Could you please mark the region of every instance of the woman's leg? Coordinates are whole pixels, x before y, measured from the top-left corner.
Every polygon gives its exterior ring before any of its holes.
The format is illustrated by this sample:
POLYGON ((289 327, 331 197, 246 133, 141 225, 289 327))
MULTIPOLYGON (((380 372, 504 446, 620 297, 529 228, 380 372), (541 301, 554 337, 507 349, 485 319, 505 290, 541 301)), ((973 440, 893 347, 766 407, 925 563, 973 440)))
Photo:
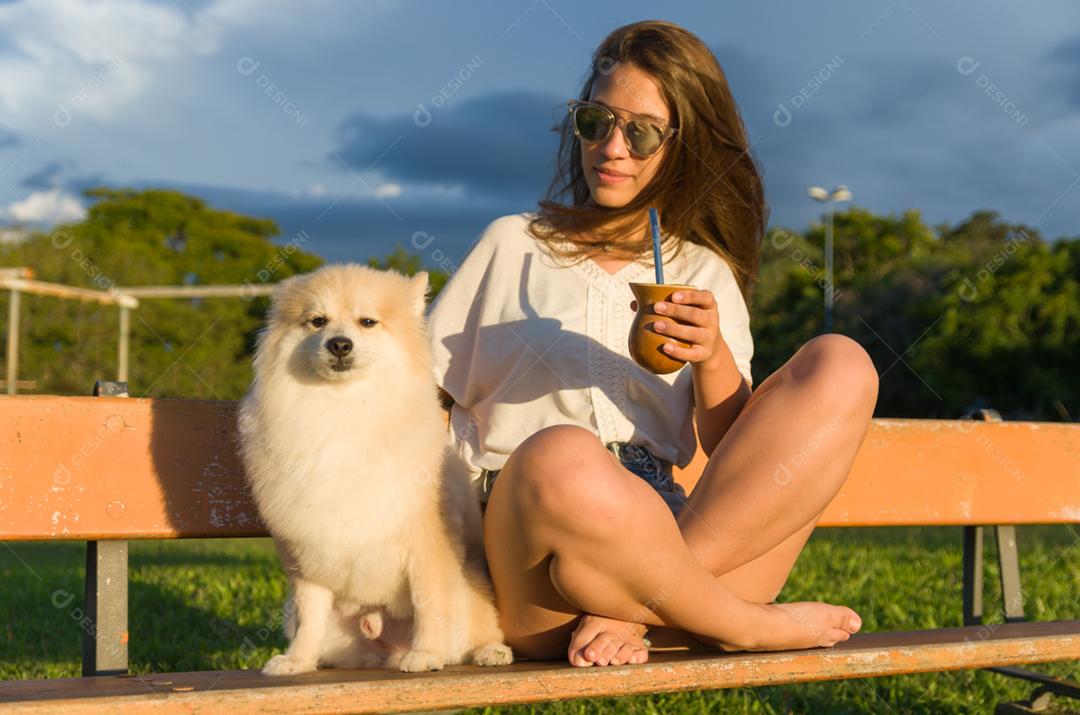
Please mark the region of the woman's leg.
MULTIPOLYGON (((761 556, 815 520, 843 481, 839 479, 831 493, 815 489, 803 500, 773 493, 766 499, 746 500, 753 481, 743 473, 734 477, 744 488, 719 491, 708 513, 696 519, 713 534, 701 559, 693 554, 662 499, 646 484, 623 468, 590 432, 571 426, 546 428, 524 442, 507 461, 489 499, 484 528, 485 545, 502 623, 509 643, 524 657, 551 658, 563 651, 575 621, 582 612, 690 631, 708 640, 742 648, 783 648, 836 643, 858 627, 857 616, 849 609, 818 604, 767 606, 742 598, 701 563, 712 560, 737 566, 747 563, 722 551, 733 548, 724 537, 729 532, 751 559, 761 556), (762 519, 778 519, 783 527, 754 530, 741 525, 748 513, 760 525, 762 519), (767 507, 778 495, 786 515, 767 507), (788 521, 797 524, 784 533, 788 521)), ((811 357, 836 353, 852 364, 844 338, 816 341, 844 347, 807 350, 811 357)), ((758 482, 773 479, 773 459, 763 459, 769 470, 750 464, 758 482)), ((765 450, 777 443, 775 434, 758 444, 765 450)), ((823 359, 827 367, 839 360, 823 359)))
POLYGON ((561 425, 539 431, 515 450, 500 473, 488 503, 483 534, 502 627, 509 643, 522 657, 550 659, 566 652, 572 622, 585 611, 620 619, 679 628, 728 647, 743 649, 781 649, 831 645, 848 637, 854 612, 847 608, 805 603, 797 616, 784 607, 751 603, 737 597, 691 555, 665 502, 649 485, 624 469, 591 432, 575 426, 561 425))
MULTIPOLYGON (((829 333, 807 342, 792 358, 757 387, 711 456, 678 521, 682 536, 693 555, 729 589, 745 600, 767 604, 775 599, 818 519, 846 479, 870 422, 877 396, 877 376, 872 363, 860 345, 845 337, 829 333)), ((587 616, 574 636, 570 652, 579 652, 584 661, 604 664, 627 642, 634 643, 638 633, 631 625, 596 616, 587 616)), ((686 644, 686 636, 659 628, 650 634, 657 645, 686 644)))
POLYGON ((846 480, 870 424, 877 397, 877 373, 866 351, 853 339, 829 333, 809 341, 754 392, 711 456, 678 521, 686 542, 705 567, 732 585, 750 586, 742 576, 751 577, 765 602, 777 596, 793 563, 818 518, 846 480))

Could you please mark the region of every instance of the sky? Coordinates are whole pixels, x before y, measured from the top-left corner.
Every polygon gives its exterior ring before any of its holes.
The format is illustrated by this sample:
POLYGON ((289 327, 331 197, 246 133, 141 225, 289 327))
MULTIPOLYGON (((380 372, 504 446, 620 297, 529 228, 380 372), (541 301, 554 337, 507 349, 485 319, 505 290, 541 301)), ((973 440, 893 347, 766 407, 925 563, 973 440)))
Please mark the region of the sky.
POLYGON ((83 216, 88 201, 79 192, 91 186, 172 187, 202 197, 212 206, 277 219, 283 243, 303 235, 305 248, 337 262, 386 255, 396 243, 422 256, 426 266, 454 265, 489 222, 505 214, 534 209, 551 176, 557 139, 551 131, 567 99, 577 96, 595 46, 616 26, 643 19, 673 20, 701 37, 715 53, 732 87, 763 173, 773 226, 801 229, 822 216, 822 205, 807 198, 807 187, 848 185, 857 205, 883 214, 917 208, 929 223, 958 223, 978 209, 998 210, 1006 220, 1035 226, 1047 239, 1080 234, 1080 5, 1068 2, 940 4, 923 0, 746 3, 526 0, 446 3, 385 0, 208 0, 0 1, 0 223, 44 227, 83 216))

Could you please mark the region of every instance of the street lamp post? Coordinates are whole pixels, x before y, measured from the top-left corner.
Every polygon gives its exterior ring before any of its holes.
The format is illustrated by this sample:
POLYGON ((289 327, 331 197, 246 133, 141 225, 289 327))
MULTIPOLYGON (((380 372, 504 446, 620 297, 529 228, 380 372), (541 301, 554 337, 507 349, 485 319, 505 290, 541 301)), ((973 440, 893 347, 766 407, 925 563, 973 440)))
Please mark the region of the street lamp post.
POLYGON ((834 203, 851 200, 852 195, 845 185, 839 185, 830 192, 820 186, 813 186, 808 189, 808 195, 813 199, 825 203, 827 216, 825 246, 826 277, 825 290, 825 308, 824 333, 832 332, 833 320, 834 285, 833 278, 833 221, 834 203))

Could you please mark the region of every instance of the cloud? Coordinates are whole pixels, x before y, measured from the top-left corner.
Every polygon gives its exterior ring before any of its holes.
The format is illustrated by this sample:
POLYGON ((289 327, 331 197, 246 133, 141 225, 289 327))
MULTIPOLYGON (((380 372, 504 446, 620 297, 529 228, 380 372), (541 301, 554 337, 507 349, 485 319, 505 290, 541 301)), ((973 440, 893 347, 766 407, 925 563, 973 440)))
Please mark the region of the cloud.
POLYGON ((21 143, 18 135, 15 133, 1 126, 0 127, 0 149, 19 145, 21 143))
POLYGON ((1080 36, 1075 36, 1061 42, 1050 51, 1049 58, 1060 66, 1063 71, 1054 81, 1054 89, 1062 94, 1070 108, 1080 107, 1080 36))
POLYGON ((35 171, 23 178, 20 183, 22 187, 29 189, 40 190, 50 189, 58 185, 58 180, 64 169, 65 163, 58 161, 52 161, 45 164, 35 171))
POLYGON ((105 0, 99 3, 80 3, 63 0, 28 1, 0 4, 0 26, 4 27, 6 50, 0 54, 0 107, 12 123, 37 124, 50 117, 61 128, 81 113, 103 120, 122 112, 151 82, 157 69, 190 56, 213 52, 218 44, 213 34, 179 7, 146 3, 135 0, 105 0))
POLYGON ((385 183, 375 188, 374 193, 376 197, 383 198, 391 198, 400 196, 404 190, 400 184, 392 183, 385 183))
POLYGON ((354 38, 377 18, 399 5, 398 0, 367 0, 362 3, 334 0, 306 0, 302 4, 291 0, 218 0, 198 13, 199 19, 221 31, 236 28, 248 34, 257 30, 262 36, 275 33, 291 40, 297 36, 298 21, 303 23, 305 37, 340 35, 354 38))
POLYGON ((72 0, 17 0, 0 4, 0 110, 11 124, 38 132, 48 119, 61 129, 84 115, 100 121, 117 120, 137 106, 137 100, 162 82, 180 83, 186 65, 221 52, 231 45, 251 46, 251 35, 277 43, 295 40, 299 23, 303 23, 305 36, 355 33, 364 27, 355 16, 371 19, 395 3, 388 0, 363 5, 324 0, 296 3, 285 0, 214 0, 196 8, 187 2, 158 3, 145 0, 101 0, 95 3, 72 0), (243 42, 237 42, 229 35, 245 33, 243 42))
POLYGON ((0 217, 21 224, 32 224, 49 225, 80 220, 85 217, 86 211, 77 197, 57 189, 44 191, 35 191, 24 199, 10 203, 7 207, 0 209, 0 217))
MULTIPOLYGON (((469 192, 491 195, 527 195, 534 199, 542 194, 551 178, 558 138, 551 130, 562 100, 556 96, 525 91, 504 91, 437 107, 422 104, 415 112, 384 118, 358 113, 346 118, 339 127, 336 153, 362 176, 367 170, 377 171, 391 184, 426 183, 464 186, 469 192)), ((340 167, 340 160, 332 155, 326 159, 340 167)))

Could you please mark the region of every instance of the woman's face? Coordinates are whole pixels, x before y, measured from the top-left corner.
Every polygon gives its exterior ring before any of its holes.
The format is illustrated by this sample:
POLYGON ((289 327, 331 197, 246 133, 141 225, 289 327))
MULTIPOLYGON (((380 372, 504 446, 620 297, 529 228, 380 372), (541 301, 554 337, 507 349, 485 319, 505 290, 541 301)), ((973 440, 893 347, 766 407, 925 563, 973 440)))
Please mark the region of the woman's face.
MULTIPOLYGON (((605 142, 593 144, 581 143, 582 169, 594 203, 606 207, 620 207, 631 201, 651 180, 656 173, 670 141, 664 143, 657 153, 647 158, 641 158, 631 153, 626 144, 622 127, 617 126, 605 142)), ((620 62, 612 72, 598 77, 593 84, 589 100, 607 106, 621 119, 628 119, 635 114, 667 125, 671 124, 670 112, 654 79, 635 65, 620 62)))

